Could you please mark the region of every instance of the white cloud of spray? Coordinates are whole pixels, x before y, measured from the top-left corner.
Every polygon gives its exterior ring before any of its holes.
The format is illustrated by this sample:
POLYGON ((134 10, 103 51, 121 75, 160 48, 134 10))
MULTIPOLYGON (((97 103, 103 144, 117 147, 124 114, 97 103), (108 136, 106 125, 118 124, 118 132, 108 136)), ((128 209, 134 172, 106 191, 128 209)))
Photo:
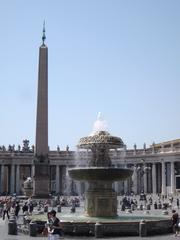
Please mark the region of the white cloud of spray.
POLYGON ((103 120, 101 113, 102 112, 98 112, 97 119, 94 123, 93 128, 93 130, 91 134, 89 135, 93 135, 97 132, 102 131, 107 131, 108 127, 108 125, 106 121, 104 120, 103 120))

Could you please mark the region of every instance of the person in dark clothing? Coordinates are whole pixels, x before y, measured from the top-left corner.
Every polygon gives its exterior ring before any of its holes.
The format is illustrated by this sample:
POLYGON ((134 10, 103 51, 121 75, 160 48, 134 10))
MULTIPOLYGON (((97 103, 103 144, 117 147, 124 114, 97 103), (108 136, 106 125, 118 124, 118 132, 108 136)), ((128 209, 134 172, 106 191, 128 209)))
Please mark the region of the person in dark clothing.
POLYGON ((3 215, 3 220, 5 220, 5 216, 7 215, 8 220, 10 216, 9 215, 10 207, 8 203, 8 202, 4 204, 3 215))
POLYGON ((176 201, 177 203, 177 207, 179 210, 179 203, 180 205, 178 197, 176 201))
POLYGON ((172 219, 171 217, 172 221, 173 229, 175 233, 175 236, 177 236, 179 231, 178 222, 179 224, 179 216, 177 212, 175 211, 177 210, 172 210, 172 219))
POLYGON ((56 216, 56 212, 57 211, 53 210, 51 212, 52 225, 51 226, 51 239, 54 240, 59 239, 60 236, 62 236, 62 225, 60 221, 56 216))
POLYGON ((52 232, 51 227, 52 225, 51 212, 48 212, 47 215, 47 221, 45 225, 45 229, 44 227, 42 234, 43 236, 47 236, 48 238, 48 240, 51 240, 51 230, 52 232))
POLYGON ((16 202, 15 209, 15 215, 18 219, 18 215, 20 210, 20 206, 18 202, 16 202))
POLYGON ((29 206, 29 213, 32 214, 34 207, 32 203, 30 203, 29 206))
POLYGON ((23 213, 24 213, 28 211, 28 206, 26 201, 22 208, 23 213))

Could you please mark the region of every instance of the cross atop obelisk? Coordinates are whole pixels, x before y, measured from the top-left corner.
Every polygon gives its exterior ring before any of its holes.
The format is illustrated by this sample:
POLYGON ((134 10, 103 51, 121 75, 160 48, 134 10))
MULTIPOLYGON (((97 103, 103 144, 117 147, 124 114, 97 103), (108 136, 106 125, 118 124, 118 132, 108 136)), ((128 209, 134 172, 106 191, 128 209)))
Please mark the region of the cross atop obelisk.
POLYGON ((48 153, 48 49, 44 42, 45 42, 46 37, 45 32, 45 22, 43 26, 42 44, 39 49, 39 60, 38 81, 38 89, 37 104, 37 108, 36 129, 36 137, 35 154, 38 156, 46 156, 48 153))

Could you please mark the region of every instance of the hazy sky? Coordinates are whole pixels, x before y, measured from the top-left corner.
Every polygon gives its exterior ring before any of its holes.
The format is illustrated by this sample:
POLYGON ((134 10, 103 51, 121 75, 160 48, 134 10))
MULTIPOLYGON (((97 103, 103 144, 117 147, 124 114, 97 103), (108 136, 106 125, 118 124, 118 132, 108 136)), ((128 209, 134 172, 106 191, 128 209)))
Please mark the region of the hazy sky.
POLYGON ((35 131, 38 65, 38 49, 41 43, 43 21, 46 20, 46 43, 49 49, 49 144, 51 149, 55 149, 58 144, 62 150, 69 144, 70 149, 74 149, 80 137, 86 136, 92 132, 93 125, 99 110, 108 124, 108 129, 111 134, 121 137, 130 149, 136 143, 140 149, 145 141, 148 146, 153 142, 159 142, 180 138, 180 0, 63 0, 46 1, 36 0, 27 1, 21 0, 0 0, 0 6, 0 107, 0 145, 21 144, 23 139, 29 139, 31 145, 35 143, 35 131))

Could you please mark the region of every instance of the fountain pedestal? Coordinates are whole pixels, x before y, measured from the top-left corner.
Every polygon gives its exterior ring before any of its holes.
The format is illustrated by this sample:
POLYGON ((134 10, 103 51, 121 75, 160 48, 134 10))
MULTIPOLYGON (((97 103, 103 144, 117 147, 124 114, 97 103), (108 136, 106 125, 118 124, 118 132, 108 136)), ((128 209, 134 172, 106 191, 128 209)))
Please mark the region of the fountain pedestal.
POLYGON ((108 182, 109 183, 99 182, 93 182, 89 183, 89 188, 86 192, 85 199, 85 215, 92 217, 113 217, 117 216, 117 196, 116 192, 112 189, 112 183, 108 182))
POLYGON ((131 176, 133 171, 129 169, 125 168, 115 168, 112 166, 111 159, 109 155, 110 149, 116 149, 125 146, 120 138, 112 136, 106 131, 98 131, 93 135, 86 137, 80 139, 78 146, 78 148, 83 149, 91 149, 92 155, 88 163, 88 167, 80 167, 68 170, 69 175, 72 179, 82 181, 86 181, 89 185, 89 187, 85 194, 85 215, 92 217, 117 217, 117 195, 112 186, 113 182, 127 179, 131 176))

